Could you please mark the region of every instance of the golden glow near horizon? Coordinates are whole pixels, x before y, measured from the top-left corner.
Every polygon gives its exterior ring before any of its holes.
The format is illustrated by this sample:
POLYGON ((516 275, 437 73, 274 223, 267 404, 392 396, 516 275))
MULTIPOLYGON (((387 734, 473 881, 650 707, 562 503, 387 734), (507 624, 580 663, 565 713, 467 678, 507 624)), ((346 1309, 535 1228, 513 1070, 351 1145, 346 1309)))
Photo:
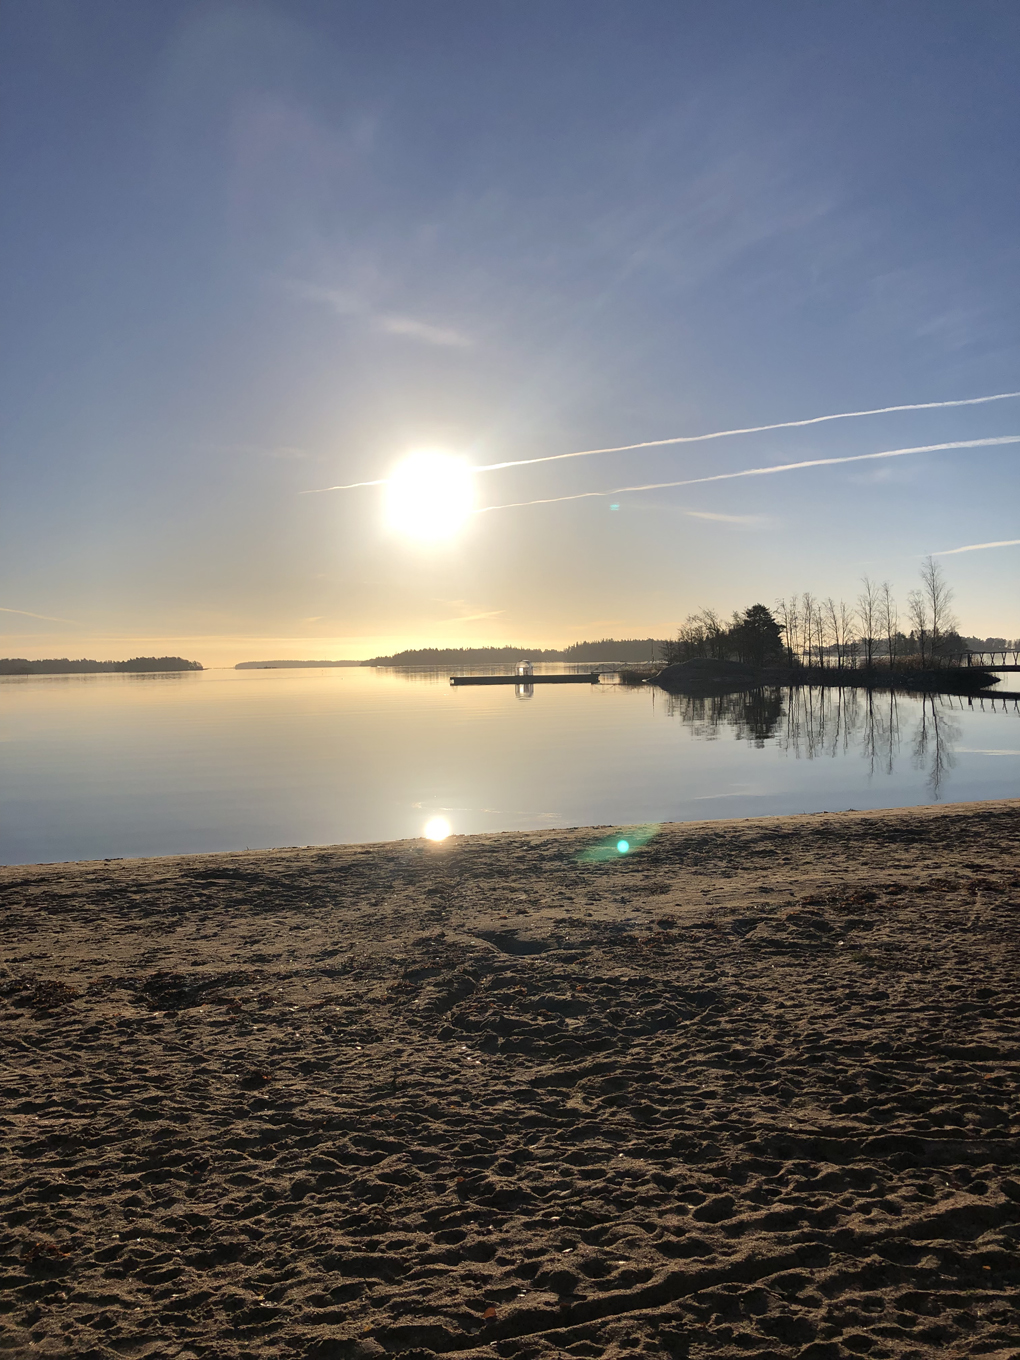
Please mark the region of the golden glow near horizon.
POLYGON ((429 820, 424 827, 423 834, 425 838, 437 842, 445 840, 453 832, 449 822, 444 817, 436 817, 429 820))
POLYGON ((465 459, 437 450, 422 450, 408 455, 392 472, 386 483, 386 519, 391 530, 416 541, 436 543, 449 540, 461 529, 475 508, 475 487, 472 469, 465 459))

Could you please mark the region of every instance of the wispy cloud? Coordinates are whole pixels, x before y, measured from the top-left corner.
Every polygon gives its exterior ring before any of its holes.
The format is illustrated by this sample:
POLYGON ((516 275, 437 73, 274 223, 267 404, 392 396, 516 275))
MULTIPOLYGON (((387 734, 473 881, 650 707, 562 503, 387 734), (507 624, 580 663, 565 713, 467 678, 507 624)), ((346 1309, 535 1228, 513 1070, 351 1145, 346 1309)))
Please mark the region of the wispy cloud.
POLYGON ((763 522, 764 517, 757 515, 735 515, 722 513, 686 510, 681 511, 685 516, 714 521, 737 524, 757 524, 763 522))
POLYGON ((467 600, 458 598, 436 597, 430 597, 432 602, 456 611, 451 617, 433 621, 433 626, 483 620, 500 616, 505 613, 506 609, 498 609, 486 611, 480 611, 467 600))
MULTIPOLYGON (((761 525, 769 523, 770 517, 758 514, 750 514, 746 515, 694 510, 659 500, 643 500, 635 499, 627 502, 627 511, 659 513, 741 525, 761 525)), ((614 505, 614 509, 621 508, 614 505)))
POLYGON ((362 318, 370 325, 383 333, 439 347, 469 347, 474 343, 469 337, 454 328, 441 326, 410 316, 380 310, 366 299, 357 289, 349 290, 325 287, 301 281, 290 281, 289 290, 300 298, 329 306, 337 315, 362 318))
POLYGON ((987 542, 963 546, 939 551, 930 555, 952 555, 961 553, 1020 545, 1020 539, 987 542))
POLYGON ((814 467, 830 466, 931 452, 1019 443, 1020 435, 1011 435, 964 441, 956 441, 848 456, 807 460, 694 478, 658 483, 619 487, 603 491, 595 491, 482 507, 474 513, 484 513, 499 510, 617 495, 626 493, 679 487, 749 477, 762 476, 814 467))
POLYGON ((902 485, 912 482, 916 475, 916 470, 902 465, 892 467, 886 466, 864 471, 858 474, 848 474, 848 480, 858 485, 867 486, 884 486, 893 484, 902 485))
POLYGON ((283 460, 303 460, 309 457, 308 451, 296 446, 278 445, 259 450, 263 455, 271 458, 283 460))
POLYGON ((451 617, 435 621, 435 626, 453 623, 460 623, 472 621, 479 621, 497 617, 505 613, 506 609, 500 609, 496 610, 465 614, 458 614, 451 617))
POLYGON ((84 626, 75 621, 58 617, 42 615, 31 611, 27 611, 8 607, 0 607, 0 612, 9 613, 41 620, 71 624, 75 626, 84 626))
POLYGON ((264 445, 244 443, 203 443, 196 445, 199 450, 216 453, 239 454, 285 460, 305 460, 312 456, 308 450, 297 446, 285 445, 264 445))
POLYGON ((339 315, 357 315, 365 313, 368 309, 356 291, 331 288, 301 280, 286 280, 285 289, 297 298, 326 305, 339 315))
POLYGON ((472 343, 468 337, 453 329, 435 326, 409 317, 393 316, 384 316, 377 319, 377 326, 385 333, 403 337, 442 347, 469 347, 472 343))

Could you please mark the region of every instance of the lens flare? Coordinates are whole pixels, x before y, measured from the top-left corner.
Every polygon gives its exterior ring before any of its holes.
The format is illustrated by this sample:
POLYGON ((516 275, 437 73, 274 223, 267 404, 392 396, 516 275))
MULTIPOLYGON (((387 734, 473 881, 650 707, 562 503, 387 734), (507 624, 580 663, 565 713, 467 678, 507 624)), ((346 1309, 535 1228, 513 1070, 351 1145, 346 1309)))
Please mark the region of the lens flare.
POLYGON ((386 483, 386 519, 391 530, 413 540, 435 543, 450 539, 460 530, 475 508, 475 488, 472 470, 466 460, 437 450, 423 450, 411 454, 395 468, 386 483))
POLYGON ((436 817, 429 820, 424 827, 423 834, 426 839, 440 843, 451 835, 452 829, 449 822, 444 817, 436 817))
POLYGON ((626 836, 621 836, 619 831, 587 847, 575 856, 575 862, 579 864, 604 864, 616 861, 618 857, 640 852, 657 834, 660 829, 660 824, 652 823, 628 827, 626 836))

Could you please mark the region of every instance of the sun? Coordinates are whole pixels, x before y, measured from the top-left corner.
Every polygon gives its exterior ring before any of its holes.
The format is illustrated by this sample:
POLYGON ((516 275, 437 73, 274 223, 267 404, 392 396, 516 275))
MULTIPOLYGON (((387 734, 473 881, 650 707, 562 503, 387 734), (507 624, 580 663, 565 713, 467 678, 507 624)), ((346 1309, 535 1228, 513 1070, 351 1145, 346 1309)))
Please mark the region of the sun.
POLYGON ((455 536, 472 513, 475 505, 475 486, 471 468, 465 459, 437 450, 421 450, 408 455, 392 472, 386 483, 386 519, 390 528, 403 536, 423 542, 442 542, 455 536))

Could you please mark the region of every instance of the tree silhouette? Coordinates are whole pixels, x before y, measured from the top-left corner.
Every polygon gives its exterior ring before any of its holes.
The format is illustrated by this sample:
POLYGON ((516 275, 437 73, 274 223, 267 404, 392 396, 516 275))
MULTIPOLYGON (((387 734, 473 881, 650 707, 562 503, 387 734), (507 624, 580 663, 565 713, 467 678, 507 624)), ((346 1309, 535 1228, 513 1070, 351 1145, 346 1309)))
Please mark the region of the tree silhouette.
POLYGON ((770 610, 762 604, 758 603, 748 608, 733 629, 741 660, 748 664, 762 666, 781 657, 783 652, 782 629, 770 610))

